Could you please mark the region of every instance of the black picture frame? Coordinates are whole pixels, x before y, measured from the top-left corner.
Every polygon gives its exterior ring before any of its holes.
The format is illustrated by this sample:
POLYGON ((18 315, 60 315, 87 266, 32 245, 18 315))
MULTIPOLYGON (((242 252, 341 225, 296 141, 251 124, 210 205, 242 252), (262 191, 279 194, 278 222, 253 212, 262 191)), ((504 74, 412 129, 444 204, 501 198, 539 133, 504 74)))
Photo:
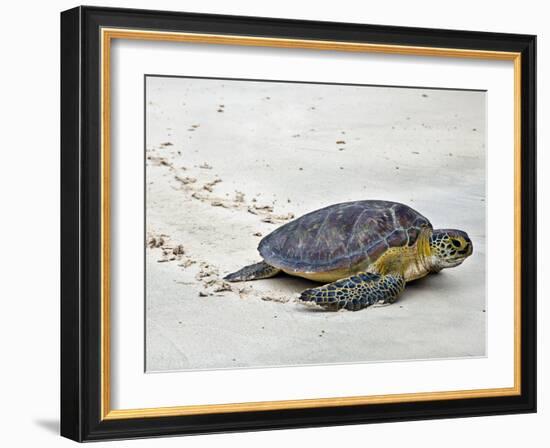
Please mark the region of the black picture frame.
POLYGON ((325 22, 93 7, 78 7, 61 13, 61 360, 61 435, 77 441, 81 441, 291 428, 536 412, 536 99, 536 36, 526 35, 325 22), (521 394, 510 396, 294 409, 121 419, 101 419, 101 262, 100 243, 101 229, 100 76, 100 31, 102 27, 298 39, 372 43, 411 46, 513 52, 521 54, 521 289, 521 394))

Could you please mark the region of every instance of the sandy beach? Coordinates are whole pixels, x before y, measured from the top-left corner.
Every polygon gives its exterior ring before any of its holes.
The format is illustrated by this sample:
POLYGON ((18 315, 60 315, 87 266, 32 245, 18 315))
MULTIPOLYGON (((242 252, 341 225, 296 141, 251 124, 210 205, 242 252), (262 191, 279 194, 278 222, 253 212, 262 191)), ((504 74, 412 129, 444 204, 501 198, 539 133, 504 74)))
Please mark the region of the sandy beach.
POLYGON ((149 372, 171 370, 237 368, 486 356, 485 263, 485 94, 481 92, 422 89, 148 77, 146 101, 146 367, 149 372), (405 203, 429 218, 435 228, 455 228, 467 231, 474 243, 474 254, 460 266, 408 284, 397 303, 387 306, 375 306, 356 312, 343 311, 331 313, 296 302, 300 291, 318 284, 287 276, 251 282, 227 284, 222 276, 261 259, 256 249, 261 238, 282 224, 305 213, 335 203, 364 199, 383 199, 405 203))

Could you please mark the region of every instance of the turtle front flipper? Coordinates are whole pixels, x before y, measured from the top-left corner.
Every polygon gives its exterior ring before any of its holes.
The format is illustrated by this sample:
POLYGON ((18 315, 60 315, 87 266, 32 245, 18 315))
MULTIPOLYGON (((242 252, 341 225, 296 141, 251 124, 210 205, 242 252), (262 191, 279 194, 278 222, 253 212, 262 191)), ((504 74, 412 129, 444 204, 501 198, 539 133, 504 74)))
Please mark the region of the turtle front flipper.
POLYGON ((270 278, 278 274, 281 270, 263 261, 261 262, 246 266, 239 270, 224 277, 224 280, 231 282, 236 282, 253 280, 270 278))
POLYGON ((382 275, 370 273, 359 273, 355 275, 323 286, 306 290, 301 293, 300 300, 308 302, 313 302, 330 311, 336 311, 342 308, 352 311, 356 311, 379 302, 389 303, 393 303, 405 287, 405 281, 403 276, 399 274, 394 274, 382 275))

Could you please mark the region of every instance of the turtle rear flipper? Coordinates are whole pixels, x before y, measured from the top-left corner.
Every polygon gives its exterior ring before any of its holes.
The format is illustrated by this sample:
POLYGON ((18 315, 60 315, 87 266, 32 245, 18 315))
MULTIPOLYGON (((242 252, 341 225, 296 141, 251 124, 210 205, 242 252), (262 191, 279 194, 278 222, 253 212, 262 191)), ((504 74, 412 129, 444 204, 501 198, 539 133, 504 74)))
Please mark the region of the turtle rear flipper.
POLYGON ((231 282, 236 282, 253 280, 269 278, 277 275, 281 270, 263 261, 261 262, 246 266, 239 270, 224 277, 224 280, 231 282))
POLYGON ((301 293, 300 300, 308 302, 313 302, 330 311, 336 311, 342 308, 352 311, 356 311, 379 302, 389 303, 393 303, 405 287, 405 281, 403 276, 398 274, 393 274, 383 275, 368 273, 360 273, 353 276, 319 287, 305 290, 301 293))

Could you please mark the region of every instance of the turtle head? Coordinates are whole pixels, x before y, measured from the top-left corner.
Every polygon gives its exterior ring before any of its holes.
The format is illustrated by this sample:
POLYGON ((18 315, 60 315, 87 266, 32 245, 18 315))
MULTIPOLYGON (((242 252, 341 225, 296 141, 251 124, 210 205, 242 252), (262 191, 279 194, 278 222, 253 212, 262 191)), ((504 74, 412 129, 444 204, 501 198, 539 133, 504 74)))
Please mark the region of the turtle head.
POLYGON ((450 229, 439 229, 434 230, 430 238, 430 245, 433 263, 433 270, 438 271, 445 268, 455 267, 459 265, 468 257, 473 253, 473 245, 466 232, 460 230, 450 229))

